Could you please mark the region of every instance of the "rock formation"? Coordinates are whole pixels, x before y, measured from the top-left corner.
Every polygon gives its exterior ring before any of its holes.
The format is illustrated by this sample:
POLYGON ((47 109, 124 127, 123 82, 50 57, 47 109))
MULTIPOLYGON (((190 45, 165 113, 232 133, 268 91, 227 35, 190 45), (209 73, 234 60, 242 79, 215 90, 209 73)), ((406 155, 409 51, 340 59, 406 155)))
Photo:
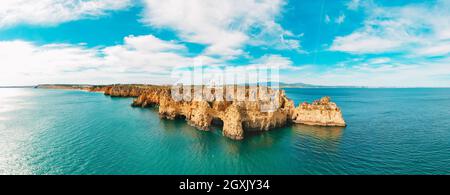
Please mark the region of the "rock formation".
POLYGON ((309 125, 332 126, 347 126, 342 116, 341 110, 337 106, 336 104, 330 101, 330 97, 324 97, 319 100, 314 101, 311 105, 305 102, 298 107, 294 109, 292 118, 294 123, 299 123, 309 125))
MULTIPOLYGON (((283 127, 292 122, 310 125, 333 126, 345 126, 341 111, 334 102, 330 102, 330 97, 325 97, 311 104, 305 103, 296 108, 293 101, 286 96, 283 90, 278 90, 267 87, 239 86, 218 88, 212 89, 205 87, 192 87, 182 93, 183 98, 179 99, 174 98, 172 94, 183 92, 182 90, 174 91, 169 86, 139 85, 108 85, 104 86, 85 86, 81 87, 73 86, 73 89, 80 89, 95 92, 102 92, 106 95, 114 97, 135 97, 132 106, 140 107, 159 106, 159 114, 161 118, 170 119, 183 118, 191 125, 198 129, 208 131, 216 123, 223 124, 222 134, 227 137, 238 140, 243 139, 245 132, 256 131, 256 132, 267 131, 279 127, 283 127), (201 98, 195 97, 195 91, 200 91, 203 96, 201 98)), ((40 88, 51 88, 53 89, 62 88, 66 89, 70 87, 49 86, 37 86, 40 88)))

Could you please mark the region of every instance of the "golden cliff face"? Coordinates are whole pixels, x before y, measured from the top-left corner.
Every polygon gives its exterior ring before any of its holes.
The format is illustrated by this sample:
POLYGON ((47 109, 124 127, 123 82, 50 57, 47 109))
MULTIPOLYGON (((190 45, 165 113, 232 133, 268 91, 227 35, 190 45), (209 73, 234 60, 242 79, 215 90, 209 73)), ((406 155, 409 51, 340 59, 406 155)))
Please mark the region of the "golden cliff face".
MULTIPOLYGON (((271 100, 263 101, 249 100, 251 91, 249 87, 242 87, 241 91, 243 99, 239 101, 237 93, 232 94, 232 98, 228 100, 224 98, 219 98, 215 97, 216 91, 214 90, 210 91, 211 97, 198 100, 185 101, 187 100, 175 101, 171 94, 171 90, 167 88, 163 89, 153 89, 145 91, 133 102, 133 106, 140 106, 144 107, 154 105, 159 105, 159 115, 163 118, 170 119, 181 118, 185 118, 189 124, 201 130, 208 131, 215 121, 223 124, 223 135, 233 139, 239 140, 244 138, 244 129, 248 131, 267 131, 273 128, 284 126, 291 121, 290 114, 293 107, 293 102, 289 100, 281 93, 276 96, 279 101, 279 105, 270 105, 271 100), (273 109, 266 112, 262 111, 266 106, 273 109)), ((226 94, 225 88, 221 93, 226 94)))
POLYGON ((294 109, 292 118, 293 122, 298 123, 309 125, 332 126, 347 126, 342 116, 341 110, 337 106, 335 103, 331 102, 329 97, 324 97, 319 100, 314 101, 311 105, 305 102, 298 107, 294 109))
POLYGON ((342 113, 335 103, 331 102, 328 96, 311 104, 305 103, 296 108, 293 101, 286 96, 283 90, 276 90, 266 87, 254 87, 234 86, 234 88, 225 87, 214 89, 203 87, 192 88, 188 91, 183 91, 181 99, 174 98, 172 94, 177 93, 183 90, 174 91, 170 87, 164 86, 140 85, 111 85, 107 86, 95 86, 85 87, 82 89, 94 92, 102 92, 106 95, 114 97, 135 97, 132 106, 141 107, 158 106, 160 118, 170 119, 183 118, 191 125, 201 130, 209 131, 213 124, 223 124, 223 135, 232 139, 239 140, 244 139, 244 131, 252 131, 261 132, 288 125, 290 123, 300 123, 309 125, 332 126, 345 126, 345 122, 342 117, 342 113), (199 90, 205 94, 200 98, 194 96, 195 92, 199 90))

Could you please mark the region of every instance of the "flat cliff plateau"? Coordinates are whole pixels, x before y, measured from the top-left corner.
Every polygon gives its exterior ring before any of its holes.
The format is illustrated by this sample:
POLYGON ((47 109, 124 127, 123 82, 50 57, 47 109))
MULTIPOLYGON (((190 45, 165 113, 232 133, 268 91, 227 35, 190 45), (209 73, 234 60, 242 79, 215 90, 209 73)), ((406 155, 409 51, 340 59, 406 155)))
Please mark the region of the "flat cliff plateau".
POLYGON ((205 86, 192 86, 189 88, 172 88, 168 86, 144 85, 123 85, 119 84, 115 85, 40 85, 36 88, 59 89, 73 89, 84 90, 92 92, 101 92, 108 96, 117 97, 131 97, 135 98, 131 106, 143 107, 158 106, 160 118, 169 119, 184 118, 188 124, 195 127, 200 130, 209 131, 212 125, 223 125, 222 134, 229 138, 237 140, 242 140, 246 132, 261 132, 288 125, 292 123, 299 123, 308 125, 331 126, 346 126, 342 113, 338 106, 331 101, 329 97, 325 97, 315 101, 311 104, 304 102, 295 108, 294 102, 286 96, 284 90, 260 86, 226 86, 213 88, 209 88, 205 86))

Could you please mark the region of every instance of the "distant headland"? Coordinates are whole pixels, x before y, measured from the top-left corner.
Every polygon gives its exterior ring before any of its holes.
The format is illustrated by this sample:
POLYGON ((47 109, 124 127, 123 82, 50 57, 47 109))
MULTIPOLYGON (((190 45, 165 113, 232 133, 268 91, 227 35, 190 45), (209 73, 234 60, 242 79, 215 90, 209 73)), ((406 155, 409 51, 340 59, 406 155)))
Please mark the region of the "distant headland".
POLYGON ((131 106, 142 107, 158 106, 160 117, 166 119, 185 119, 189 125, 193 126, 200 130, 208 131, 214 125, 218 125, 223 126, 222 134, 227 137, 237 140, 243 139, 246 132, 261 132, 288 125, 292 123, 297 123, 309 125, 328 126, 346 126, 340 108, 328 97, 324 97, 311 103, 303 102, 296 108, 294 102, 288 98, 283 89, 275 89, 265 86, 240 86, 236 85, 217 88, 212 89, 205 86, 199 86, 186 89, 175 89, 169 86, 132 84, 118 84, 114 85, 39 85, 34 88, 52 89, 70 89, 83 90, 91 92, 101 92, 108 96, 115 97, 131 97, 135 98, 131 106), (203 95, 200 99, 194 94, 200 90, 203 95), (177 100, 175 93, 181 95, 177 100))

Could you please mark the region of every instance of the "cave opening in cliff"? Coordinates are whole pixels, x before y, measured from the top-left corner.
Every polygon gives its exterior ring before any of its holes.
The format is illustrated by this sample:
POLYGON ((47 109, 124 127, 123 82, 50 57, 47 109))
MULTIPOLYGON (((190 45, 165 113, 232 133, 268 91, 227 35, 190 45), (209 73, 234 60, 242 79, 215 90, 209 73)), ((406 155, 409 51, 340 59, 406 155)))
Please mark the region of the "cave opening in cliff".
POLYGON ((175 118, 175 120, 186 120, 186 116, 184 115, 177 115, 175 118))
POLYGON ((222 129, 224 125, 224 123, 222 119, 218 118, 213 118, 211 122, 211 125, 217 127, 221 128, 222 129))

